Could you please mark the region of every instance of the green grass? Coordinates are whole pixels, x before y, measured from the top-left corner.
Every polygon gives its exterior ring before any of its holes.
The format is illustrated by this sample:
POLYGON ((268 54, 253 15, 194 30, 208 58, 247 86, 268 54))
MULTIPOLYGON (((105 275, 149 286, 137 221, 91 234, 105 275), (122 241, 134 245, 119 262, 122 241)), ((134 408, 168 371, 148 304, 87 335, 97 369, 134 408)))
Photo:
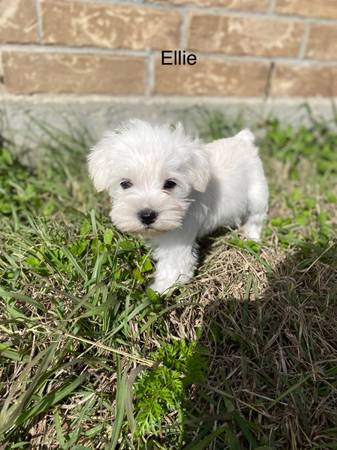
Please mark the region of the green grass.
MULTIPOLYGON (((147 287, 153 271, 150 252, 144 243, 117 231, 109 222, 109 199, 94 193, 86 172, 85 154, 92 138, 87 132, 60 133, 45 126, 44 151, 34 169, 24 166, 10 148, 0 150, 0 238, 1 315, 0 326, 0 441, 5 449, 180 449, 337 449, 337 186, 337 134, 332 123, 312 119, 311 124, 296 129, 271 120, 259 125, 260 146, 269 179, 271 192, 270 213, 262 244, 241 240, 239 234, 220 232, 201 241, 201 265, 193 282, 165 298, 159 297, 147 287)), ((202 135, 207 140, 231 134, 243 125, 242 120, 228 121, 220 113, 202 116, 202 135)))

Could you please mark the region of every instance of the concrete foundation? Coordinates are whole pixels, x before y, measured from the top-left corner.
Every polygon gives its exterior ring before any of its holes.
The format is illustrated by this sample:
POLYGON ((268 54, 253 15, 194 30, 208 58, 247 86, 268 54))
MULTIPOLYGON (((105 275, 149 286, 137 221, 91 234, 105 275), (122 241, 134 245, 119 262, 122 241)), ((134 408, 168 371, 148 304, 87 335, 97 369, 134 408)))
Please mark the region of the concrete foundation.
POLYGON ((308 107, 315 117, 323 117, 329 120, 336 116, 335 99, 309 98, 275 99, 225 98, 190 98, 158 97, 146 99, 142 98, 125 98, 97 97, 93 96, 81 97, 60 96, 54 97, 49 96, 17 97, 3 96, 0 100, 0 133, 7 139, 13 142, 20 147, 35 147, 40 144, 42 138, 46 133, 45 126, 55 130, 67 131, 85 129, 89 131, 93 140, 99 138, 105 129, 113 128, 120 122, 130 118, 143 118, 156 121, 182 121, 189 130, 197 130, 199 125, 205 118, 207 111, 221 111, 230 119, 241 116, 245 126, 254 126, 262 122, 267 118, 273 116, 287 123, 298 125, 308 120, 308 107))

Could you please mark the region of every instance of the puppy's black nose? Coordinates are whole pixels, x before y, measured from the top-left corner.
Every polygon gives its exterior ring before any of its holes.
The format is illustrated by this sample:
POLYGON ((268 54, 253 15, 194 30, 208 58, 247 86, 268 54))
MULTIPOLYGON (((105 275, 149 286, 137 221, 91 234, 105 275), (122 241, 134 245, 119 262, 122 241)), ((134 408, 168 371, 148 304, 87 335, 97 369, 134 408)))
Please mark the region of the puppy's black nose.
POLYGON ((138 216, 141 222, 145 225, 150 225, 155 222, 156 218, 157 218, 158 214, 157 212, 152 210, 148 208, 147 208, 138 212, 138 216))

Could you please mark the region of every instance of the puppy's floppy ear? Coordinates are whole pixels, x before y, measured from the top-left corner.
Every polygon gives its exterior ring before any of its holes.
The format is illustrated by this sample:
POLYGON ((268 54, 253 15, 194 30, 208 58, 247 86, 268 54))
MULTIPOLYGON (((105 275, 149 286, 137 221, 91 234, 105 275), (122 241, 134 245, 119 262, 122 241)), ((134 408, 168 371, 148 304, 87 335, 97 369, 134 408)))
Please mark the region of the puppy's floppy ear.
POLYGON ((199 142, 194 144, 195 146, 192 152, 191 159, 189 164, 188 171, 191 182, 194 189, 200 192, 205 192, 211 175, 210 170, 210 166, 208 156, 203 144, 199 142))
POLYGON ((88 156, 88 167, 90 176, 97 191, 100 192, 104 190, 108 190, 111 184, 112 178, 111 168, 112 164, 112 149, 113 133, 107 133, 91 150, 88 156))
POLYGON ((210 178, 210 166, 208 156, 203 143, 197 139, 195 141, 186 134, 184 128, 181 122, 177 122, 175 126, 175 134, 180 142, 185 142, 189 156, 189 158, 186 169, 190 181, 194 189, 201 192, 205 192, 210 178))

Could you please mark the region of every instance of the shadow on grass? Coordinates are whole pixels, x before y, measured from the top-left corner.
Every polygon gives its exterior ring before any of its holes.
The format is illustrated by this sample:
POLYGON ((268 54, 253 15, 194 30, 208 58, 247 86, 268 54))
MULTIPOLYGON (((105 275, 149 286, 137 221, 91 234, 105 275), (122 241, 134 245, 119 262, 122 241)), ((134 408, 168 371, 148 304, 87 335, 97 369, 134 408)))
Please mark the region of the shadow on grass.
POLYGON ((337 242, 324 246, 303 243, 296 252, 277 268, 269 279, 268 287, 261 298, 253 301, 218 299, 210 304, 205 310, 198 352, 202 353, 206 369, 202 382, 186 388, 184 406, 184 435, 185 449, 289 449, 336 448, 337 436, 337 336, 336 329, 337 307, 337 242))

